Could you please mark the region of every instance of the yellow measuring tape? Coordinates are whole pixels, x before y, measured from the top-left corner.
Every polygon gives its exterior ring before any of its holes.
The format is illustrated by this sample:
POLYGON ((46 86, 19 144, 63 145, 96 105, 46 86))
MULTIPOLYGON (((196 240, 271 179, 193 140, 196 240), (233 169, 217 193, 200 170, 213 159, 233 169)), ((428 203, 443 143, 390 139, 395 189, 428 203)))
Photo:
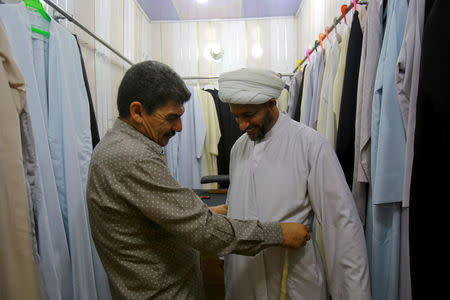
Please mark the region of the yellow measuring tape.
POLYGON ((289 261, 288 258, 288 249, 285 249, 284 261, 282 277, 281 290, 280 296, 280 300, 284 300, 286 299, 287 289, 288 268, 289 261))

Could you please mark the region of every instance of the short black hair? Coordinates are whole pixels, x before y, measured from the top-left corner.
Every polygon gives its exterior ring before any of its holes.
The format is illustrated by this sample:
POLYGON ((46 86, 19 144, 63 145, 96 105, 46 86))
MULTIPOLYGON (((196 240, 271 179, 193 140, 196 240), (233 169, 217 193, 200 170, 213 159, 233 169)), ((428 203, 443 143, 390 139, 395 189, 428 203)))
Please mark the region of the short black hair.
POLYGON ((130 104, 135 101, 141 102, 145 110, 148 114, 152 114, 158 108, 164 106, 167 102, 171 100, 181 105, 190 99, 191 94, 184 82, 178 74, 168 66, 162 63, 155 61, 145 61, 134 65, 126 72, 119 86, 117 101, 117 106, 120 118, 127 118, 130 114, 130 104))

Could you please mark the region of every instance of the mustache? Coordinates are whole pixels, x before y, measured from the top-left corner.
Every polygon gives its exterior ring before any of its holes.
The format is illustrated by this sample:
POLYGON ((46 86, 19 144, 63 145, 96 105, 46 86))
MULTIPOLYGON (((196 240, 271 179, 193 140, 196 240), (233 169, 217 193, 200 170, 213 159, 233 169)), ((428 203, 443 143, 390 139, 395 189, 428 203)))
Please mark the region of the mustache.
POLYGON ((166 134, 164 135, 170 138, 174 136, 176 133, 175 131, 171 131, 166 134))
POLYGON ((246 131, 250 130, 254 128, 256 128, 256 126, 252 125, 248 126, 244 131, 246 131))

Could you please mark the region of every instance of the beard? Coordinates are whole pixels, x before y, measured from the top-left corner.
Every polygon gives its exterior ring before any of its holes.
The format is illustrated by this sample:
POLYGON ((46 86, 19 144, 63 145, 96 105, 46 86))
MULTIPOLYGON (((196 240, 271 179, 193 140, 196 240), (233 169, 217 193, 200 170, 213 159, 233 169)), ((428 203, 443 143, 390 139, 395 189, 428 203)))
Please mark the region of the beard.
POLYGON ((253 128, 259 128, 259 133, 255 136, 248 135, 250 139, 250 140, 258 142, 258 141, 262 140, 269 130, 269 128, 271 124, 273 121, 273 117, 270 111, 266 111, 266 112, 264 116, 263 123, 260 125, 254 126, 256 125, 250 126, 245 130, 249 130, 253 128))

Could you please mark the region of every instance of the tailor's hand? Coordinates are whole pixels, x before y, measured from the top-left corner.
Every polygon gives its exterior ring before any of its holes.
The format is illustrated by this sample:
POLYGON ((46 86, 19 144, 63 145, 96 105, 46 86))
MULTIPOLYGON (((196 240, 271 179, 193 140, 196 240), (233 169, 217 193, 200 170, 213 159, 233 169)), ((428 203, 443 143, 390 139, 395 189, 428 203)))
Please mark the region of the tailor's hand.
POLYGON ((209 209, 218 214, 225 215, 227 215, 228 207, 227 205, 220 205, 216 206, 209 206, 209 209))
POLYGON ((297 223, 280 223, 283 235, 283 241, 281 246, 285 248, 297 249, 306 245, 307 241, 311 239, 310 229, 306 225, 297 223))

